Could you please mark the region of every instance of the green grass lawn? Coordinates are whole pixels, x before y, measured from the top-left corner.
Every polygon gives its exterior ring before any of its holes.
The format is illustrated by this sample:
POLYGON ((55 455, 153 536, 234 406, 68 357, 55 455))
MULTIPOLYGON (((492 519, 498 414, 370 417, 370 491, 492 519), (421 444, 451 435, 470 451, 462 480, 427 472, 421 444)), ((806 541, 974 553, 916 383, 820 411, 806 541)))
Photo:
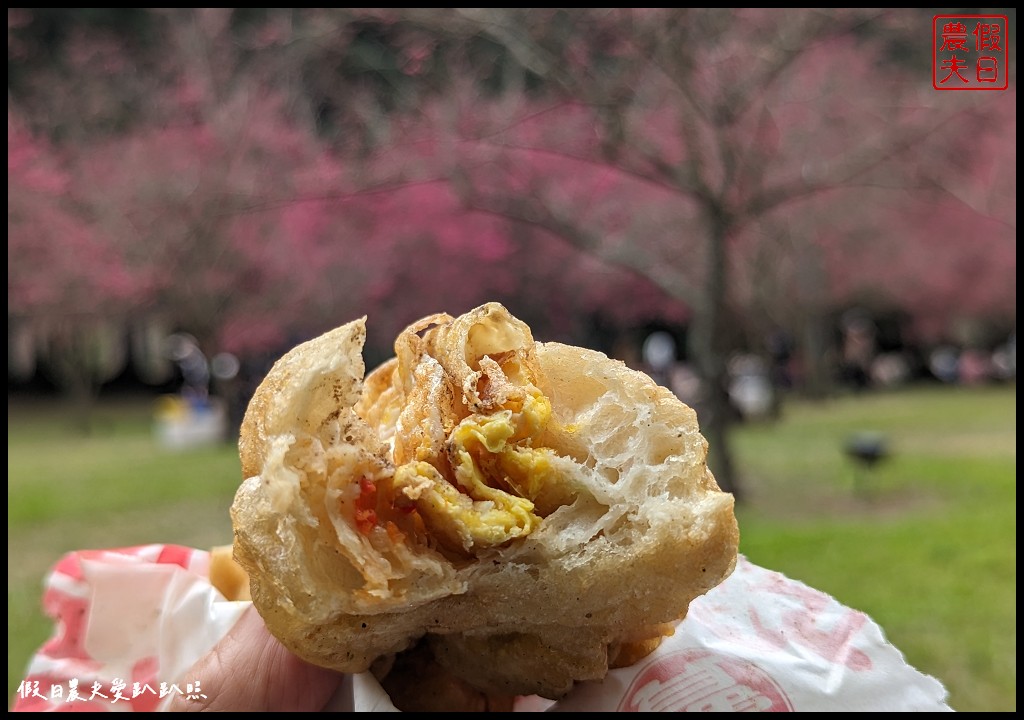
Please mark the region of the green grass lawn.
MULTIPOLYGON (((941 680, 950 691, 950 705, 958 711, 1016 711, 1016 386, 992 388, 927 388, 843 398, 818 404, 791 400, 778 423, 742 426, 733 439, 747 499, 740 508, 741 550, 751 561, 804 582, 871 616, 914 667, 941 680), (892 456, 869 472, 858 472, 842 452, 843 440, 858 430, 884 433, 892 456)), ((236 448, 230 445, 178 453, 162 449, 152 438, 152 402, 103 402, 90 436, 78 434, 64 407, 53 403, 13 404, 9 400, 8 618, 9 698, 14 695, 28 659, 53 629, 39 608, 42 577, 65 551, 165 541, 203 548, 230 542, 231 530, 227 510, 240 477, 236 448)))
POLYGON ((103 403, 95 414, 91 434, 83 435, 65 407, 55 403, 9 404, 8 517, 8 697, 10 705, 29 658, 53 630, 52 622, 42 614, 40 603, 44 573, 66 552, 79 549, 119 547, 151 543, 175 543, 202 549, 231 542, 232 534, 228 509, 241 473, 236 447, 227 444, 184 452, 165 451, 154 439, 152 428, 153 400, 103 403))
POLYGON ((751 561, 802 581, 871 616, 912 666, 941 680, 949 690, 951 707, 960 711, 1016 711, 1016 404, 1015 386, 983 389, 933 388, 840 399, 821 404, 791 403, 778 424, 744 427, 734 441, 749 500, 740 508, 741 550, 751 561), (870 471, 858 471, 842 451, 846 438, 859 431, 882 432, 891 456, 870 471))

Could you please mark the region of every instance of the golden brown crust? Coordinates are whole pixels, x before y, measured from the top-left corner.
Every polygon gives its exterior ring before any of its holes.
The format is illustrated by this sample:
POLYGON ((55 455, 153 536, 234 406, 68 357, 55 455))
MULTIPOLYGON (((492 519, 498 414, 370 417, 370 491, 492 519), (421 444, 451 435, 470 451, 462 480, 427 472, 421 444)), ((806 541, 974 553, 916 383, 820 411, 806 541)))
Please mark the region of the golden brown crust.
POLYGON ((251 600, 248 575, 245 570, 232 558, 232 545, 214 546, 210 551, 210 565, 208 573, 210 584, 220 592, 227 601, 240 601, 251 600))
POLYGON ((377 667, 371 668, 396 707, 407 712, 510 712, 514 705, 514 696, 489 694, 477 689, 436 662, 433 652, 426 641, 420 643, 377 667))
POLYGON ((735 566, 739 538, 731 495, 721 492, 705 463, 707 447, 693 410, 647 376, 590 349, 534 341, 528 327, 494 302, 457 317, 435 314, 411 326, 395 340, 396 356, 362 380, 363 320, 355 321, 294 349, 276 364, 253 398, 243 424, 240 451, 246 477, 232 506, 235 557, 250 575, 253 600, 273 633, 288 647, 311 662, 346 672, 363 671, 414 647, 429 649, 439 669, 495 698, 529 693, 558 698, 578 680, 603 678, 610 666, 632 662, 653 649, 672 623, 684 617, 690 601, 720 583, 735 566))

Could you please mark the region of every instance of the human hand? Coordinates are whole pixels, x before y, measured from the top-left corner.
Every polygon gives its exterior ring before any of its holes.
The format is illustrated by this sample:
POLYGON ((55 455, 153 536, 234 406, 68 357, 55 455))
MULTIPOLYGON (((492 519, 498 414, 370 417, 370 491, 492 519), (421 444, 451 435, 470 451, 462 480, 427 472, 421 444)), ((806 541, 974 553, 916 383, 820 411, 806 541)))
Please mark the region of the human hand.
POLYGON ((223 638, 191 667, 186 676, 200 680, 203 697, 195 700, 176 694, 166 709, 171 712, 205 711, 310 712, 322 710, 330 700, 344 677, 339 673, 307 663, 286 649, 269 631, 255 608, 249 607, 223 638))

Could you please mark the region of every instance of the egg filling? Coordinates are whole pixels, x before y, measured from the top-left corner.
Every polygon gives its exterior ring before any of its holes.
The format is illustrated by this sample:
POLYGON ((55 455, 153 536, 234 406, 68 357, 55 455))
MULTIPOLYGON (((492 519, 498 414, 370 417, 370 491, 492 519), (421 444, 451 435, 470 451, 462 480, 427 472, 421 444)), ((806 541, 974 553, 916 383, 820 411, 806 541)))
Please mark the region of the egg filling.
POLYGON ((394 490, 412 502, 435 537, 448 549, 470 553, 503 544, 532 532, 542 522, 532 502, 550 469, 551 449, 533 447, 534 438, 547 424, 551 415, 551 403, 530 383, 521 397, 513 397, 489 413, 471 413, 457 424, 440 448, 420 448, 417 459, 397 466, 394 476, 394 490))

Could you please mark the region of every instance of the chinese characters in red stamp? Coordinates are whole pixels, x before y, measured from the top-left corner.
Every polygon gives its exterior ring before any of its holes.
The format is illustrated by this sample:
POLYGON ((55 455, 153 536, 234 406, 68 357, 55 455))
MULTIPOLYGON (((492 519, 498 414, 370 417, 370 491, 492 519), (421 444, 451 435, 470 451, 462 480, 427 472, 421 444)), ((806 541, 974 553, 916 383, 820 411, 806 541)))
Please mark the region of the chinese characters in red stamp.
POLYGON ((1005 90, 1008 86, 1008 53, 1009 35, 1008 18, 1004 15, 938 15, 933 17, 933 87, 938 90, 1005 90))

